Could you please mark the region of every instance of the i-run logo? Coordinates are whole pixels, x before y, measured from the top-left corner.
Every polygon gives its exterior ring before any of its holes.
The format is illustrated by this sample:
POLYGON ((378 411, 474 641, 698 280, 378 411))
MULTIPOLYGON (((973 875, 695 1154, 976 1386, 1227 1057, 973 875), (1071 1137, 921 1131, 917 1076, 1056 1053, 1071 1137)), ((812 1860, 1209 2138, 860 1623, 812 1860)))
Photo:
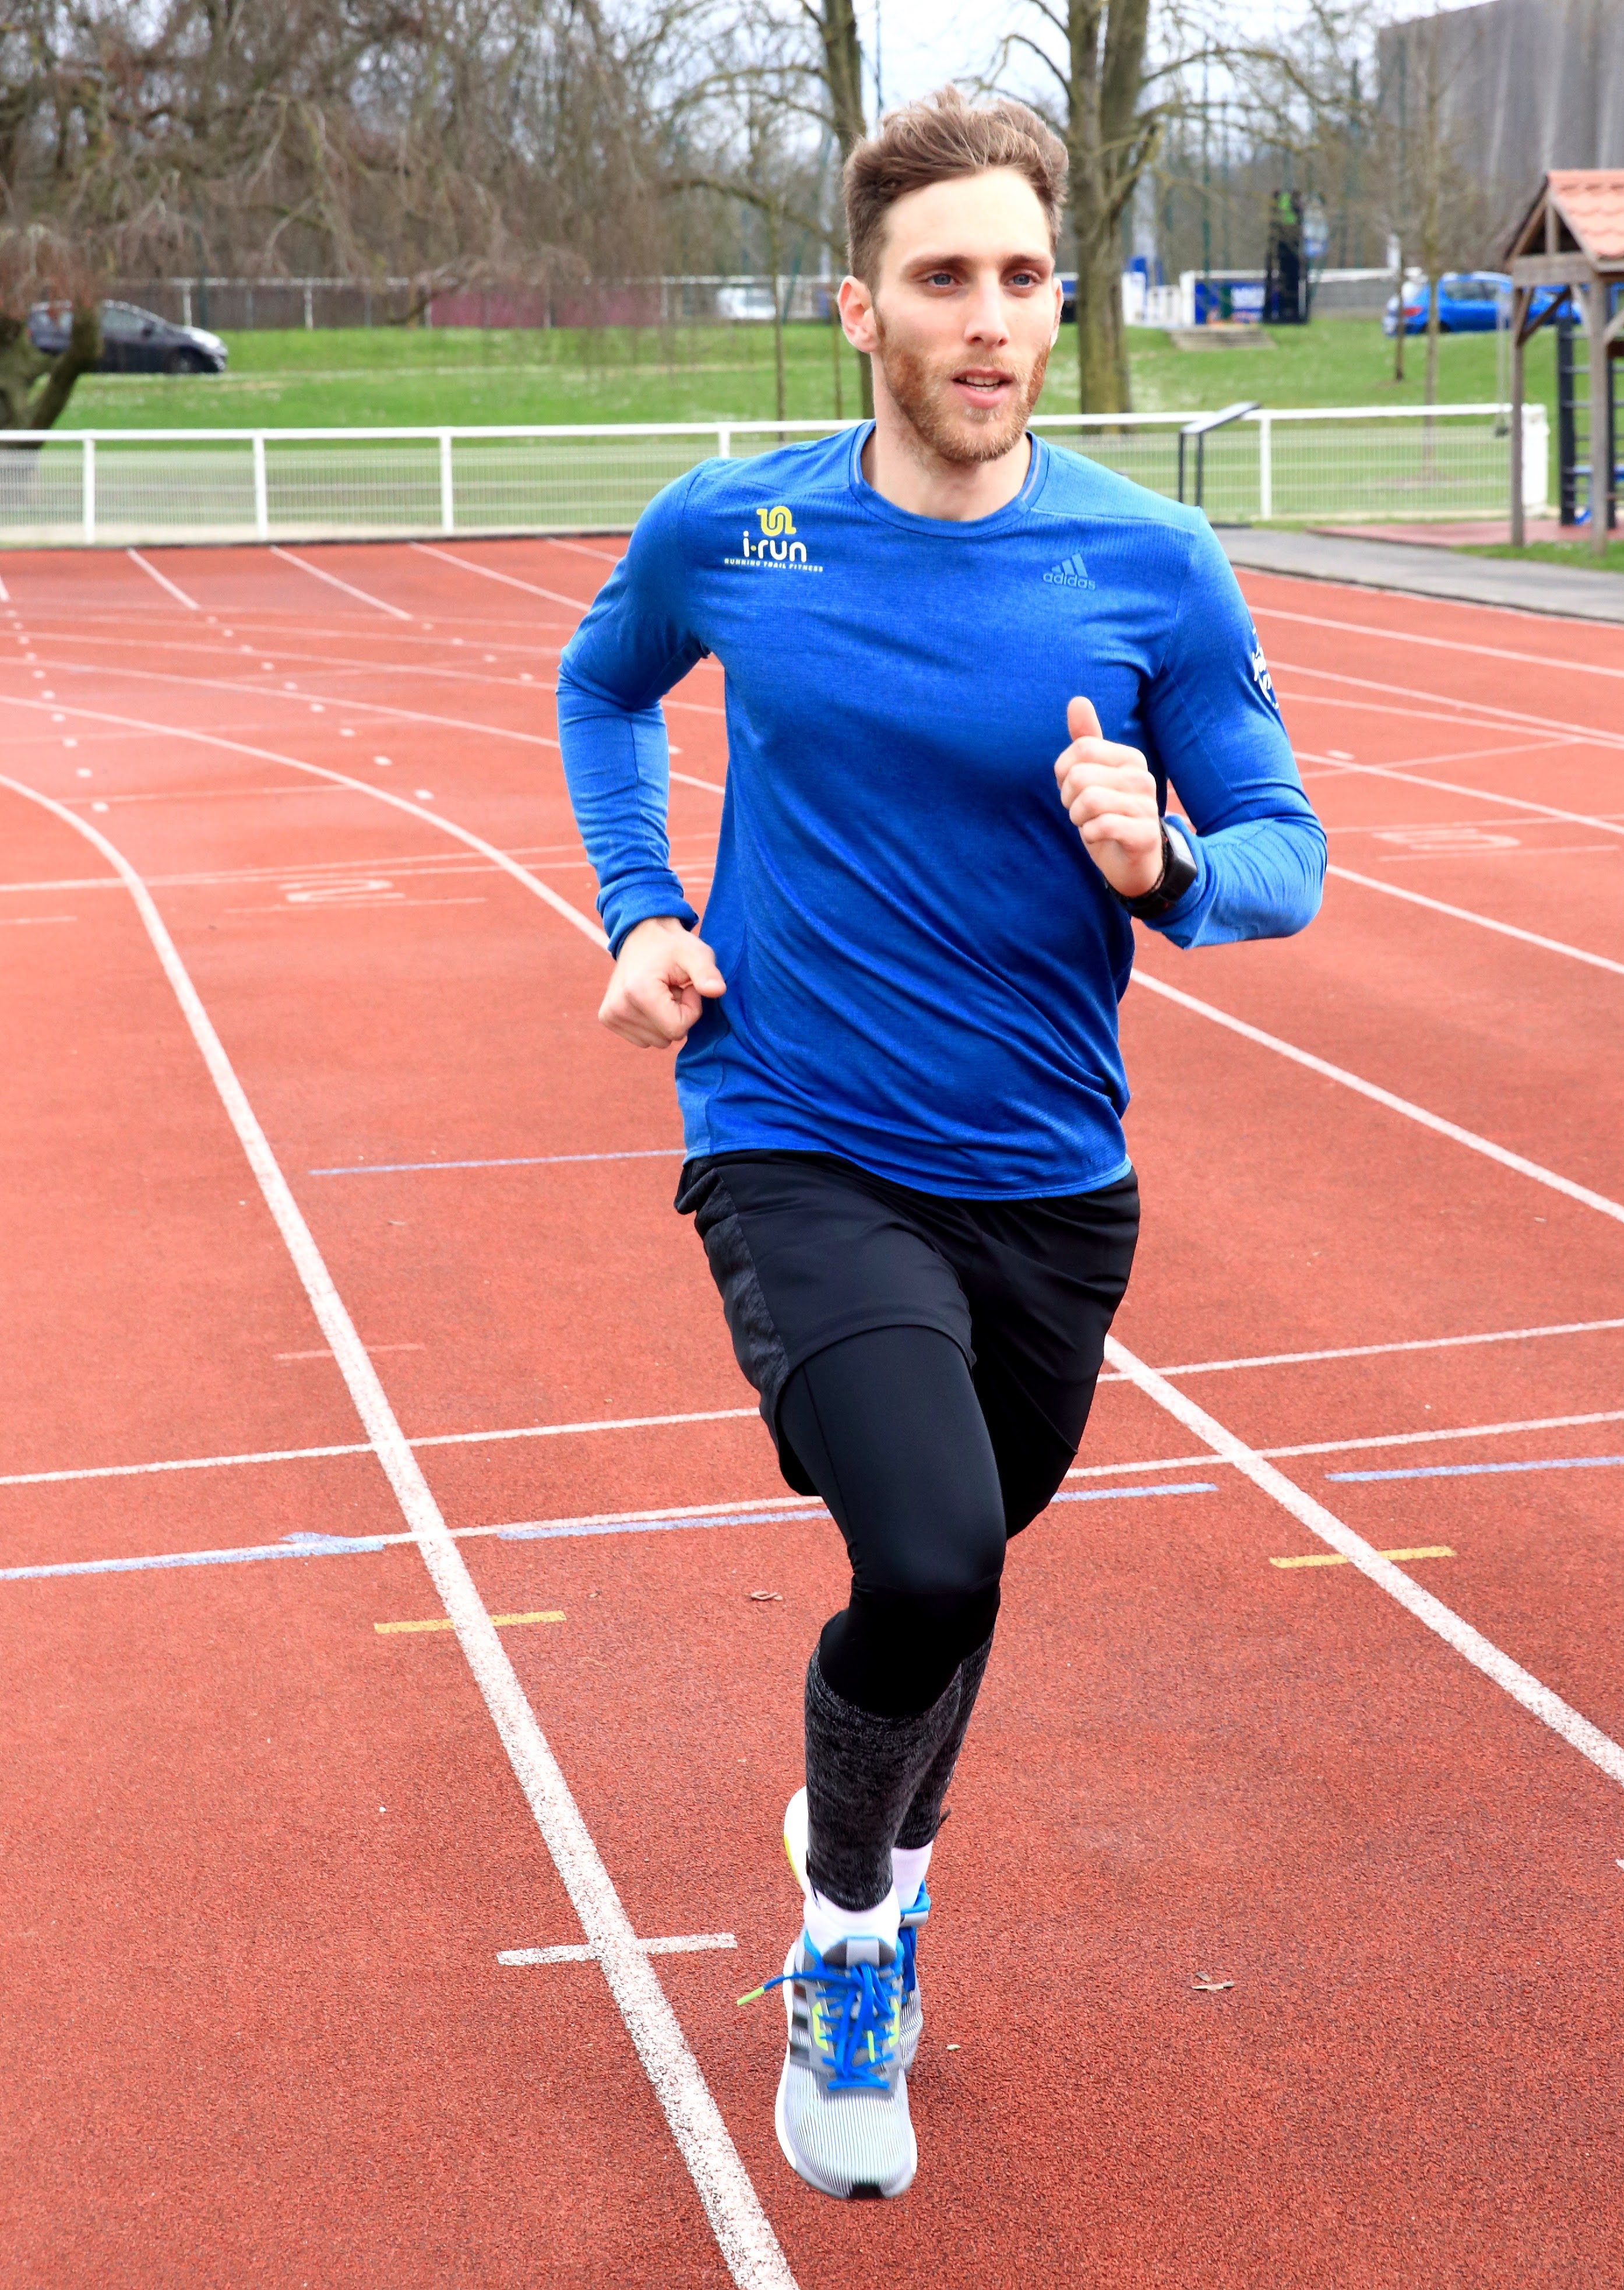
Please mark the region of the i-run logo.
POLYGON ((724 557, 724 563, 731 566, 743 565, 821 572, 821 564, 809 563, 805 543, 798 537, 790 508, 784 503, 757 508, 756 512, 761 530, 757 539, 747 531, 741 535, 740 556, 724 557))
POLYGON ((1041 576, 1044 582, 1075 589, 1092 589, 1096 585, 1087 572, 1084 561, 1080 554, 1075 554, 1041 576))

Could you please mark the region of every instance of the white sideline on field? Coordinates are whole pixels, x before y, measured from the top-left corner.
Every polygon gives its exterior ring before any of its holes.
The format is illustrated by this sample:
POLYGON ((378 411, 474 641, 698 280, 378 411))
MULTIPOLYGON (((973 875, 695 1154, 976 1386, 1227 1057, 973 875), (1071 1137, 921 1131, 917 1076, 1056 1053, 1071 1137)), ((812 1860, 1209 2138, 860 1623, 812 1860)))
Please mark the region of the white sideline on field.
POLYGON ((93 844, 125 883, 350 1392, 353 1402, 438 1593, 561 1878, 580 1920, 693 2181, 730 2272, 740 2290, 795 2290, 793 2276, 681 2028, 628 1918, 357 1333, 210 1019, 145 885, 123 854, 96 829, 59 803, 3 775, 0 783, 44 808, 93 844))
POLYGON ((1113 1337, 1107 1337, 1106 1356, 1152 1400, 1331 1548, 1343 1557, 1525 1709, 1617 1782, 1624 1785, 1624 1750, 1565 1702, 1295 1484, 1113 1337))

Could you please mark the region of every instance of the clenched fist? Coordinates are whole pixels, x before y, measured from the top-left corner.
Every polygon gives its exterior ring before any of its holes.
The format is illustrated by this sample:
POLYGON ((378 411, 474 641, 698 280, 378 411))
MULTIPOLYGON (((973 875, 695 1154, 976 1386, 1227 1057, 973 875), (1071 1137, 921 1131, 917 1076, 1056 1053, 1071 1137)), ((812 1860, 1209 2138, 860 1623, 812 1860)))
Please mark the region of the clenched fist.
POLYGON ((723 996, 726 986, 708 945, 674 917, 659 917, 639 923, 624 940, 599 1015, 600 1021, 622 1039, 638 1047, 668 1048, 684 1040, 701 1013, 707 999, 723 996))
POLYGON ((1053 765, 1060 797, 1090 855, 1111 887, 1124 898, 1139 898, 1156 888, 1163 875, 1164 858, 1156 782, 1142 754, 1133 749, 1103 740, 1098 716, 1089 699, 1075 696, 1068 705, 1068 728, 1072 740, 1053 765))

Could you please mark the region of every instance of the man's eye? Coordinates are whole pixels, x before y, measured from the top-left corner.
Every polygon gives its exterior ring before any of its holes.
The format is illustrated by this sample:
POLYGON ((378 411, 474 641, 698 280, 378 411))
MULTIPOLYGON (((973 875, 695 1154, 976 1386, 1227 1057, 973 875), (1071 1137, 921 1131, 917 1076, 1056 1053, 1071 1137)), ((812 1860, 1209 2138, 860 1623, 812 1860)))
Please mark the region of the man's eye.
POLYGON ((928 275, 926 283, 932 285, 951 285, 956 283, 953 273, 944 270, 940 270, 928 275))

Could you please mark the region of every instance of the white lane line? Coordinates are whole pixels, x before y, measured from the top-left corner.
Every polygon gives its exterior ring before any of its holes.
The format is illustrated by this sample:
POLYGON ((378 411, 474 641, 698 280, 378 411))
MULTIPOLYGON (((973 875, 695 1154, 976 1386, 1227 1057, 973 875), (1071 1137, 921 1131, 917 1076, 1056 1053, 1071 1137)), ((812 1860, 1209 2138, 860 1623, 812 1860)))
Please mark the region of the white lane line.
POLYGON ((9 604, 11 600, 9 591, 5 585, 4 579, 0 579, 0 603, 9 604))
POLYGON ((259 1451, 124 1464, 0 1475, 0 1486, 28 1486, 258 1465, 298 1460, 324 1459, 369 1453, 365 1444, 345 1443, 285 1450, 259 1451))
MULTIPOLYGON (((1402 759, 1394 767, 1402 771, 1411 765, 1429 767, 1470 760, 1492 760, 1533 753, 1544 753, 1580 744, 1573 735, 1553 735, 1492 748, 1479 748, 1402 759)), ((1326 765, 1328 775, 1360 768, 1350 755, 1313 757, 1305 759, 1326 765)), ((1381 830, 1371 827, 1332 831, 1366 834, 1381 830)), ((1334 701, 1314 701, 1311 705, 1335 706, 1334 701)))
POLYGON ((725 795, 725 788, 723 784, 713 782, 673 769, 669 771, 670 780, 720 796, 725 795))
MULTIPOLYGON (((559 741, 551 736, 477 719, 466 719, 342 693, 330 702, 335 710, 349 710, 360 717, 375 717, 392 723, 420 725, 438 731, 464 732, 559 753, 559 741)), ((121 665, 110 669, 73 663, 59 664, 58 672, 161 684, 188 693, 219 693, 237 701, 271 700, 305 713, 309 706, 308 695, 222 677, 185 677, 171 671, 121 665)), ((50 704, 54 711, 96 721, 118 722, 117 717, 60 701, 50 704)), ((551 686, 516 687, 550 693, 551 686)), ((23 704, 24 695, 16 695, 17 704, 23 704)))
POLYGON ((11 916, 0 917, 0 926, 36 926, 44 925, 72 924, 78 918, 71 914, 37 917, 25 917, 11 916))
POLYGON ((792 2276, 708 2086, 520 1685, 516 1672, 229 1060, 146 885, 124 855, 93 828, 38 792, 9 780, 0 781, 66 821, 93 844, 125 882, 320 1325, 334 1352, 358 1415, 441 1599, 555 1865, 573 1904, 695 2185, 726 2263, 740 2290, 795 2290, 792 2276))
POLYGON ((68 808, 83 809, 90 805, 122 807, 136 804, 169 803, 192 803, 216 800, 240 800, 295 796, 307 798, 332 791, 324 788, 311 788, 301 784, 296 786, 206 788, 203 789, 168 789, 107 795, 97 798, 88 795, 67 799, 68 808))
POLYGON ((1408 767, 1349 764, 1340 768, 1348 774, 1380 777, 1396 783, 1447 792, 1529 814, 1612 835, 1624 835, 1624 824, 1603 813, 1577 813, 1532 799, 1512 796, 1465 784, 1436 781, 1408 767))
POLYGON ((1551 952, 1624 977, 1624 964, 1508 924, 1405 889, 1391 882, 1372 878, 1333 863, 1326 869, 1331 876, 1551 952))
MULTIPOLYGON (((1259 605, 1255 608, 1254 616, 1433 649, 1440 649, 1537 668, 1547 678, 1569 673, 1591 674, 1611 678, 1624 678, 1624 669, 1553 657, 1550 653, 1529 654, 1502 647, 1448 639, 1259 605)), ((1594 633, 1596 623, 1572 621, 1565 624, 1594 633)), ((1468 610, 1494 610, 1493 606, 1465 605, 1468 610)), ((1464 603, 1459 599, 1429 601, 1464 603)))
MULTIPOLYGON (((1624 1421, 1624 1409, 1582 1414, 1483 1423, 1257 1448, 1256 1453, 1275 1461, 1373 1449, 1388 1449, 1451 1441, 1491 1438, 1554 1428, 1569 1428, 1624 1421)), ((1204 1456, 1185 1456, 1145 1462, 1126 1462, 1074 1469, 1065 1474, 1068 1479, 1194 1466, 1206 1461, 1204 1456)), ((1113 1374, 1113 1381, 1134 1381, 1133 1377, 1113 1374)), ((1175 1371, 1150 1371, 1167 1378, 1175 1371)))
POLYGON ((1554 1428, 1569 1428, 1624 1421, 1624 1410, 1610 1410, 1588 1413, 1421 1430, 1400 1434, 1387 1434, 1266 1448, 1257 1451, 1274 1460, 1365 1450, 1403 1447, 1460 1439, 1488 1438, 1554 1428))
MULTIPOLYGON (((1502 847, 1449 848, 1448 854, 1452 859, 1479 861, 1527 861, 1561 855, 1621 855, 1620 844, 1588 842, 1572 845, 1540 845, 1535 843, 1516 844, 1516 838, 1507 837, 1502 847)), ((1430 863, 1436 869, 1440 853, 1424 848, 1388 853, 1388 864, 1430 863)), ((1567 895, 1572 896, 1572 885, 1568 885, 1567 895)))
MULTIPOLYGON (((1624 745, 1624 735, 1491 702, 1450 700, 1447 695, 1418 692, 1412 688, 1300 663, 1276 662, 1273 670, 1276 679, 1287 675, 1300 675, 1318 682, 1420 704, 1403 709, 1388 707, 1384 712, 1373 702, 1348 702, 1353 708, 1406 716, 1410 720, 1444 722, 1460 729, 1482 730, 1508 728, 1562 735, 1576 741, 1614 750, 1624 745), (1441 705, 1451 712, 1439 713, 1441 705)), ((1309 695, 1314 705, 1331 704, 1317 695, 1309 695)))
MULTIPOLYGON (((39 1485, 252 1465, 297 1460, 322 1459, 368 1452, 364 1445, 336 1444, 292 1449, 244 1453, 0 1476, 0 1486, 39 1485)), ((758 1407, 750 1406, 505 1429, 490 1431, 420 1436, 408 1443, 417 1448, 580 1435, 599 1432, 657 1428, 757 1417, 758 1407)))
POLYGON ((576 541, 548 536, 546 540, 547 546, 592 558, 612 565, 621 563, 624 552, 616 554, 605 550, 597 549, 576 541))
POLYGON ((311 563, 284 548, 272 544, 270 554, 375 609, 398 620, 409 622, 414 618, 412 614, 356 587, 332 572, 311 563))
POLYGON ((412 1446, 426 1447, 480 1444, 484 1442, 581 1435, 600 1430, 662 1428, 681 1424, 757 1418, 760 1408, 751 1405, 658 1415, 517 1428, 490 1432, 428 1435, 412 1441, 412 1446))
POLYGON ((685 1149, 678 1145, 667 1148, 615 1151, 561 1153, 548 1155, 400 1164, 356 1165, 308 1168, 305 1173, 313 1177, 326 1177, 534 1166, 681 1157, 685 1149))
POLYGON ((1617 1783, 1624 1784, 1624 1750, 1434 1596, 1421 1587, 1265 1459, 1108 1335, 1106 1356, 1150 1398, 1332 1549, 1340 1554, 1423 1624, 1617 1783))
MULTIPOLYGON (((369 1453, 364 1444, 334 1443, 321 1445, 0 1475, 0 1487, 49 1485, 342 1457, 369 1453)), ((748 1406, 413 1437, 407 1444, 417 1449, 650 1429, 677 1428, 696 1423, 756 1420, 760 1409, 748 1406)), ((1510 1421, 1260 1450, 1277 1457, 1452 1439, 1492 1437, 1525 1430, 1624 1419, 1609 1412, 1599 1414, 1510 1421)), ((1088 1478, 1188 1467, 1205 1461, 1204 1455, 1184 1455, 1074 1467, 1068 1478, 1088 1478)), ((627 1520, 712 1516, 741 1506, 714 1504, 586 1516, 580 1518, 540 1523, 563 1527, 627 1520)), ((759 1511, 776 1500, 788 1509, 810 1498, 755 1500, 742 1508, 759 1511)), ((1170 1376, 1192 1373, 1192 1369, 1173 1368, 1156 1372, 1170 1376)), ((1100 1379, 1113 1383, 1131 1380, 1110 1373, 1100 1379)), ((507 1533, 506 1527, 465 1531, 507 1533)), ((1306 1355, 1308 1358, 1345 1355, 1306 1355)))
POLYGON ((132 547, 125 553, 132 563, 186 608, 195 612, 200 609, 196 602, 135 548, 132 547))
MULTIPOLYGON (((559 914, 604 951, 607 952, 607 937, 586 915, 498 847, 445 817, 380 786, 304 760, 228 738, 224 735, 81 709, 70 711, 87 719, 164 737, 182 740, 277 765, 360 793, 431 826, 478 852, 559 914)), ((12 701, 12 705, 38 708, 44 703, 12 701)))
POLYGON ((1624 1205, 1473 1132, 1192 997, 1136 968, 1133 982, 1268 1050, 1337 1083, 1473 1151, 1620 1223, 1624 1223, 1624 1205))
POLYGON ((427 543, 411 542, 409 546, 418 552, 435 557, 460 570, 521 590, 544 599, 569 606, 582 616, 591 608, 588 604, 514 576, 459 556, 427 543))
MULTIPOLYGON (((498 1951, 497 1962, 509 1967, 598 1961, 599 1950, 593 1943, 582 1943, 498 1951)), ((668 1955, 717 1950, 733 1950, 738 1945, 734 1935, 727 1932, 667 1936, 639 1942, 639 1945, 646 1955, 668 1955)))
MULTIPOLYGON (((1372 1344, 1163 1365, 1156 1372, 1170 1378, 1288 1365, 1332 1361, 1396 1353, 1452 1349, 1624 1329, 1624 1317, 1578 1323, 1559 1324, 1430 1339, 1401 1340, 1372 1344)), ((1116 1381, 1115 1375, 1105 1375, 1100 1381, 1116 1381)))

